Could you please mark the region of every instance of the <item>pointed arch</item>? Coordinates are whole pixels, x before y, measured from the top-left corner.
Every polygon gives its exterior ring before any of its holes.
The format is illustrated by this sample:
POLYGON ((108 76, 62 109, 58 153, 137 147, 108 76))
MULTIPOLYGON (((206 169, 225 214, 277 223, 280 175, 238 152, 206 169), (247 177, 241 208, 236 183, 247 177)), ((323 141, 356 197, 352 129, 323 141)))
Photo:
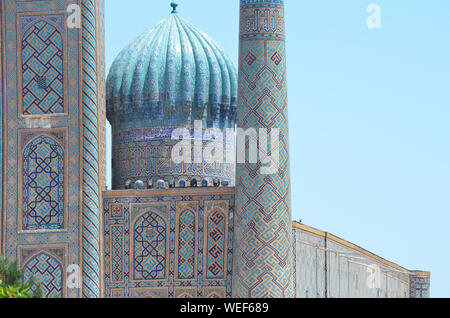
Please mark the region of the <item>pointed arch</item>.
POLYGON ((137 281, 148 280, 161 280, 166 278, 168 262, 167 257, 168 253, 168 228, 166 220, 157 213, 150 210, 140 215, 134 223, 133 230, 133 279, 137 281))
POLYGON ((42 289, 46 298, 52 298, 63 297, 63 288, 64 270, 62 264, 50 254, 44 251, 42 251, 30 258, 24 266, 24 284, 28 283, 33 276, 37 281, 42 283, 42 289))
POLYGON ((47 19, 41 18, 28 25, 20 39, 19 46, 19 90, 19 115, 26 116, 61 114, 65 114, 65 93, 64 89, 65 83, 64 68, 65 60, 64 56, 65 52, 65 38, 59 28, 47 19))
POLYGON ((60 142, 49 135, 41 134, 30 141, 25 147, 22 153, 21 174, 21 197, 19 200, 19 207, 21 207, 21 229, 24 231, 34 231, 63 230, 65 227, 65 203, 66 199, 65 186, 65 152, 60 142))

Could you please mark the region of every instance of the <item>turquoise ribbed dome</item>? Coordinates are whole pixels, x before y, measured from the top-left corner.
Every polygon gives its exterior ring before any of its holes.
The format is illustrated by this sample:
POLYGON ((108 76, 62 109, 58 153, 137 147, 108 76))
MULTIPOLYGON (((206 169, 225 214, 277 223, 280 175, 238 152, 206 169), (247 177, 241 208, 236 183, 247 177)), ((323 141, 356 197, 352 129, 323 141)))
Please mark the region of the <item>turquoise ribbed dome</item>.
POLYGON ((199 30, 183 19, 175 11, 152 28, 140 36, 125 48, 118 56, 111 67, 106 84, 107 116, 114 128, 121 130, 140 128, 190 126, 194 120, 203 120, 207 127, 234 127, 237 99, 237 71, 230 59, 220 47, 203 32, 199 30))

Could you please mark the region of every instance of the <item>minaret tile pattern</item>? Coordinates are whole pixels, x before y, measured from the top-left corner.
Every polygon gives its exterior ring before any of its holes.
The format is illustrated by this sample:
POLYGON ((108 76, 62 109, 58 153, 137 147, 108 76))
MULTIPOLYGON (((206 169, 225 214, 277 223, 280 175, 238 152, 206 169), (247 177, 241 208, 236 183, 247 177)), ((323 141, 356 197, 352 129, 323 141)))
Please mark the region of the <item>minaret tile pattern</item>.
POLYGON ((270 175, 261 174, 261 164, 237 163, 235 230, 233 260, 233 297, 268 298, 288 298, 294 296, 291 281, 291 268, 293 259, 292 246, 292 232, 290 202, 290 190, 286 69, 286 58, 284 12, 284 2, 280 0, 240 0, 240 40, 239 95, 237 115, 237 126, 245 130, 252 128, 257 129, 280 130, 279 146, 280 164, 276 174, 270 175))

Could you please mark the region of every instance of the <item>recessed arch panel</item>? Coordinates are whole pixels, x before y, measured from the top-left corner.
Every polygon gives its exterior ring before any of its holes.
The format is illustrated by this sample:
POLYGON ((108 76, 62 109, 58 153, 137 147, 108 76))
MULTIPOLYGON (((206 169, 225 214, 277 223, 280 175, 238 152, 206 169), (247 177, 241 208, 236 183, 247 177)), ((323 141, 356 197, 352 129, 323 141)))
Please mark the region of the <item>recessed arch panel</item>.
POLYGON ((31 140, 25 147, 22 154, 21 193, 20 205, 21 207, 21 227, 22 231, 45 231, 64 230, 65 226, 65 202, 66 198, 65 187, 65 152, 63 147, 59 141, 49 135, 41 135, 31 140))

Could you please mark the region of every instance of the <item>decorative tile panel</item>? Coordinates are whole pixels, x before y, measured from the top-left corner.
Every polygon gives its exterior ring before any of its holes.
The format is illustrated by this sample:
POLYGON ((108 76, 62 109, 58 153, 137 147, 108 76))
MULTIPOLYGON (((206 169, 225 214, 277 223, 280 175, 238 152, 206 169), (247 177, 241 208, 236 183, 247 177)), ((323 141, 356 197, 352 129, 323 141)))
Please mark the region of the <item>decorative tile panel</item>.
MULTIPOLYGON (((113 140, 113 160, 112 183, 113 189, 124 189, 126 181, 130 179, 133 183, 137 180, 147 181, 156 178, 161 179, 174 178, 177 183, 180 178, 187 179, 188 183, 194 177, 201 181, 204 178, 212 179, 217 178, 224 180, 229 181, 230 185, 234 185, 235 173, 235 169, 234 164, 226 163, 209 163, 206 159, 199 163, 195 163, 193 156, 190 163, 175 163, 172 159, 172 149, 180 141, 171 139, 173 129, 153 128, 154 129, 140 130, 114 131, 113 140)), ((205 138, 200 141, 204 150, 212 141, 207 138, 206 131, 201 133, 205 138)), ((234 148, 234 135, 232 140, 229 140, 224 137, 224 150, 227 146, 234 148)), ((194 144, 194 138, 191 143, 194 144)))
POLYGON ((205 268, 204 277, 206 280, 215 279, 222 279, 226 276, 227 252, 228 220, 227 216, 228 206, 228 202, 206 202, 206 209, 204 226, 206 226, 205 237, 204 255, 205 261, 204 260, 205 268))
POLYGON ((111 270, 111 281, 115 282, 119 282, 123 281, 124 277, 124 264, 125 260, 124 249, 124 225, 112 225, 110 229, 110 236, 111 262, 110 266, 111 270))
POLYGON ((157 204, 152 204, 148 205, 136 205, 132 207, 132 212, 135 219, 132 224, 133 234, 132 246, 133 256, 133 280, 139 281, 142 280, 164 280, 167 278, 168 262, 167 257, 169 237, 168 236, 169 230, 168 226, 170 221, 168 220, 169 206, 166 204, 161 205, 157 204))
POLYGON ((411 275, 410 280, 410 298, 430 298, 430 273, 428 272, 416 272, 411 275))
POLYGON ((175 276, 177 280, 195 280, 197 276, 197 253, 198 229, 198 202, 177 202, 176 236, 175 261, 175 276))
POLYGON ((65 224, 66 180, 67 175, 66 170, 66 141, 67 129, 51 129, 49 130, 23 130, 19 132, 20 144, 19 150, 23 148, 22 155, 22 160, 19 164, 19 170, 22 177, 19 183, 19 193, 21 193, 21 197, 19 197, 19 210, 21 207, 21 231, 46 231, 65 230, 65 224))
POLYGON ((55 245, 53 246, 29 246, 21 246, 20 248, 19 261, 24 270, 24 281, 25 283, 29 282, 32 277, 38 282, 42 283, 41 287, 45 297, 48 298, 60 298, 66 296, 65 287, 66 246, 55 245))
POLYGON ((37 116, 57 114, 62 114, 66 113, 65 106, 66 93, 65 66, 66 60, 65 56, 66 46, 65 13, 48 15, 24 14, 19 15, 18 21, 19 25, 19 32, 18 37, 20 50, 18 56, 19 81, 20 115, 27 116, 37 116))

